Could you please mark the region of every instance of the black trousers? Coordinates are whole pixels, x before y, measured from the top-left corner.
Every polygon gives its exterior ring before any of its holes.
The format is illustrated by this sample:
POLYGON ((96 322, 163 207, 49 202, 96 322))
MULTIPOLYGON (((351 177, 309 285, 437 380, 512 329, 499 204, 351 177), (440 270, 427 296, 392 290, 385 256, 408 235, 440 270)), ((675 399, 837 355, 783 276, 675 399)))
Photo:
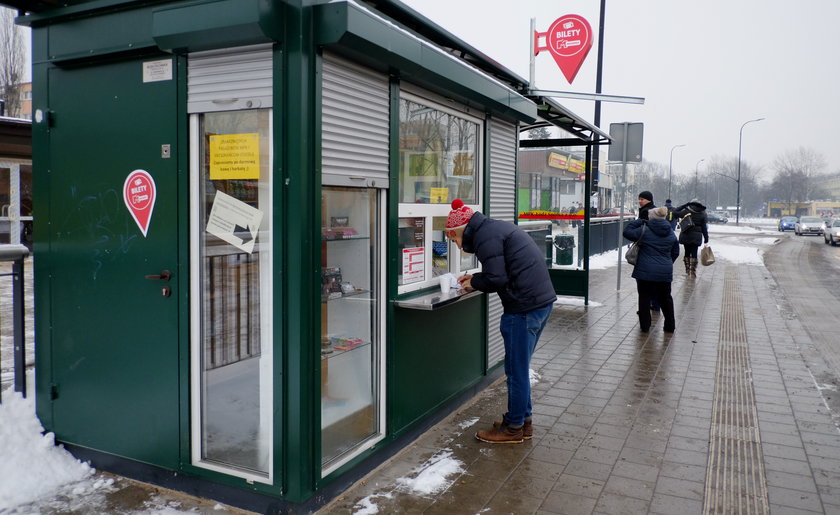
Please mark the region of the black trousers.
POLYGON ((640 327, 642 331, 649 331, 651 324, 650 303, 654 298, 658 301, 664 320, 664 330, 672 332, 675 328, 675 317, 673 300, 671 294, 671 282, 658 282, 646 281, 637 279, 637 290, 638 294, 640 327))
POLYGON ((689 244, 684 244, 684 255, 694 259, 698 259, 698 251, 699 245, 689 244))

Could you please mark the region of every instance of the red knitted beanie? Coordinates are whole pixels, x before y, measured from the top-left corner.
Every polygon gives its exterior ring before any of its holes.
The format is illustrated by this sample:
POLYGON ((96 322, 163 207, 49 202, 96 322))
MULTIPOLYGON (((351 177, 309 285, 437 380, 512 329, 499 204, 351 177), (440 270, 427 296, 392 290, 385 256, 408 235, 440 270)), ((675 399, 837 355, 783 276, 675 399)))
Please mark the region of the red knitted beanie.
POLYGON ((451 230, 466 226, 470 219, 474 213, 472 209, 464 205, 464 202, 460 199, 454 199, 451 205, 452 209, 448 216, 447 221, 445 226, 446 230, 451 230))

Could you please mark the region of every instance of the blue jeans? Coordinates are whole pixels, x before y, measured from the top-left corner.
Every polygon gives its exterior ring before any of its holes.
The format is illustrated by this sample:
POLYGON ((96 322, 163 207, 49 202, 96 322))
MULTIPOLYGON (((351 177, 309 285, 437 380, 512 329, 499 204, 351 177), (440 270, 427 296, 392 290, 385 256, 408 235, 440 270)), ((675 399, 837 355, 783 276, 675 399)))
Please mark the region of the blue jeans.
POLYGON ((504 421, 508 424, 514 426, 522 425, 526 417, 530 417, 532 413, 531 393, 529 372, 531 359, 537 343, 550 315, 553 305, 549 305, 523 313, 503 314, 500 323, 500 330, 504 340, 505 352, 504 365, 507 378, 508 402, 507 412, 504 416, 504 421))

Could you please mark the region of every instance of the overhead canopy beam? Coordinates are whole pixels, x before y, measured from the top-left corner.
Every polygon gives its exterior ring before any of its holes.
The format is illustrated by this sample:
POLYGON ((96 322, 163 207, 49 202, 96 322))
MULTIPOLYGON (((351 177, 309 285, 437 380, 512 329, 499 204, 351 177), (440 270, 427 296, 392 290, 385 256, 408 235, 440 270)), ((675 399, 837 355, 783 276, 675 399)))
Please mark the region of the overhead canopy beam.
POLYGON ((519 145, 520 148, 535 148, 558 147, 585 146, 597 144, 594 142, 583 142, 579 139, 573 138, 549 138, 547 139, 540 139, 520 140, 519 145))
POLYGON ((579 138, 577 145, 584 145, 588 143, 610 143, 610 136, 594 125, 588 122, 551 98, 540 96, 528 95, 527 97, 537 104, 539 120, 532 124, 520 125, 520 130, 525 131, 535 128, 549 126, 555 126, 579 138))
POLYGON ((621 103, 644 104, 645 98, 641 97, 620 96, 612 95, 585 93, 548 90, 530 90, 528 94, 535 96, 553 97, 573 99, 612 102, 621 103))

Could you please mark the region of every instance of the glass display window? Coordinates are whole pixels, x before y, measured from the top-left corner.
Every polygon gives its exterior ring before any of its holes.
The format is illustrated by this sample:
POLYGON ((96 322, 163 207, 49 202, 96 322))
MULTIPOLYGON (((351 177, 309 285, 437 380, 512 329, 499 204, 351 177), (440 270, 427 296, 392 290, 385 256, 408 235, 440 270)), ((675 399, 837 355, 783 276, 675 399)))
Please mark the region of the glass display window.
POLYGON ((321 311, 321 453, 323 473, 328 473, 347 461, 367 443, 381 438, 383 433, 382 414, 382 341, 381 262, 381 190, 368 188, 324 187, 322 192, 321 311))
POLYGON ((457 274, 477 269, 478 263, 474 256, 462 253, 445 235, 445 223, 454 199, 459 198, 475 210, 480 210, 483 131, 483 121, 459 110, 456 104, 445 107, 421 97, 403 92, 400 99, 399 226, 399 247, 401 267, 398 273, 399 294, 406 293, 437 285, 436 277, 448 273, 457 274))

